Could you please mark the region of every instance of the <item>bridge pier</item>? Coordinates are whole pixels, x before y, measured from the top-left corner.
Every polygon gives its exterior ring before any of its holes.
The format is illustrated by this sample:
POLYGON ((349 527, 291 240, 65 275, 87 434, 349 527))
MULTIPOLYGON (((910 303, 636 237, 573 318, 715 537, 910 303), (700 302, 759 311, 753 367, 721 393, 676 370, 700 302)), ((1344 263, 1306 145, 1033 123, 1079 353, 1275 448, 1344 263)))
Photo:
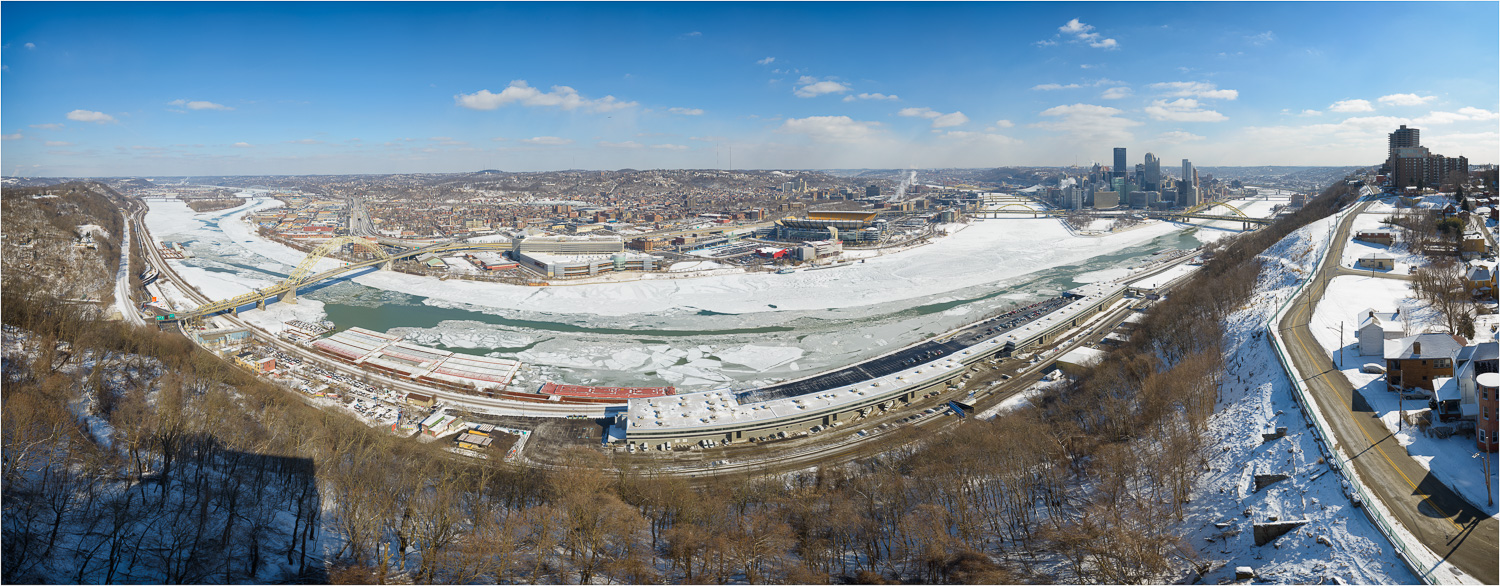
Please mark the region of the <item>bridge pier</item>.
POLYGON ((286 292, 281 295, 280 300, 285 303, 296 304, 296 287, 291 287, 286 292))
POLYGON ((394 259, 388 260, 379 265, 379 270, 384 270, 388 271, 393 270, 393 263, 394 259))
POLYGON ((265 310, 266 300, 263 298, 257 301, 256 305, 257 309, 261 310, 265 310))

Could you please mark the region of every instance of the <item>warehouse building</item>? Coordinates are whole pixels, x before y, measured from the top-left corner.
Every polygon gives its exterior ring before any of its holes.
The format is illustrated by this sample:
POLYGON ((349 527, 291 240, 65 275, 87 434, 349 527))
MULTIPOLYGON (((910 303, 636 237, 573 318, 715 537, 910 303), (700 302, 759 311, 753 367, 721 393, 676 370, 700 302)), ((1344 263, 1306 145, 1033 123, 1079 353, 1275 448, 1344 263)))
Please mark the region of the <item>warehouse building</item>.
POLYGON ((517 237, 512 244, 511 256, 523 266, 549 278, 590 277, 605 273, 623 271, 651 271, 660 269, 660 258, 650 255, 625 251, 623 240, 617 236, 526 236, 517 237))
POLYGON ((995 321, 989 320, 869 360, 855 366, 765 388, 736 393, 727 390, 656 397, 629 399, 626 411, 617 415, 607 437, 637 443, 737 442, 819 430, 861 419, 911 402, 930 392, 941 391, 957 381, 973 363, 1056 340, 1123 299, 1125 287, 1112 283, 1095 283, 1067 292, 1058 305, 1041 304, 1051 310, 1005 332, 993 333, 995 321))

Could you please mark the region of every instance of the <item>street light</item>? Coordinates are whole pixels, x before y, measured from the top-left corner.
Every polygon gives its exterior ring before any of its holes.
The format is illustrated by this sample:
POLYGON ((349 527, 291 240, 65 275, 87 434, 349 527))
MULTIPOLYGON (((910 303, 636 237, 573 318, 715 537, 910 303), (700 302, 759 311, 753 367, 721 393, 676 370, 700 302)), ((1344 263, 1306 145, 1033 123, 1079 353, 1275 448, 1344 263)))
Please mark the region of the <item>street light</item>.
POLYGON ((1488 502, 1488 506, 1494 506, 1493 492, 1491 488, 1491 484, 1489 470, 1489 464, 1486 452, 1479 451, 1471 455, 1472 458, 1479 458, 1481 462, 1481 468, 1484 476, 1486 489, 1486 494, 1488 502))

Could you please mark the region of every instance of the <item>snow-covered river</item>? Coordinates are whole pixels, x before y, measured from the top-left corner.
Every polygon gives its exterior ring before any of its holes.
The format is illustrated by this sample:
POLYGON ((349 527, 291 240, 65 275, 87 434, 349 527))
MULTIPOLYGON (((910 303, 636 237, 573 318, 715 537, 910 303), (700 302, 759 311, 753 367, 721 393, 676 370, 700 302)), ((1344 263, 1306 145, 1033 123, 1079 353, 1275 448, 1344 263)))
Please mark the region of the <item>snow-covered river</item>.
MULTIPOLYGON (((428 278, 374 270, 299 294, 299 303, 243 313, 245 318, 274 328, 287 319, 331 319, 341 328, 356 326, 401 334, 415 342, 467 352, 518 358, 528 365, 517 384, 531 387, 551 379, 575 384, 672 385, 688 391, 727 386, 739 388, 795 377, 877 355, 932 333, 945 331, 992 311, 1045 298, 1082 283, 1121 276, 1120 267, 1140 263, 1161 249, 1197 247, 1196 229, 1161 222, 1103 237, 1073 237, 1055 219, 977 221, 927 246, 839 268, 789 274, 742 274, 542 288, 428 278)), ((175 262, 180 275, 213 298, 224 298, 275 282, 291 271, 304 254, 260 238, 242 218, 246 213, 282 205, 276 200, 259 196, 240 208, 199 214, 176 202, 153 202, 146 221, 155 239, 183 243, 195 257, 175 262)))

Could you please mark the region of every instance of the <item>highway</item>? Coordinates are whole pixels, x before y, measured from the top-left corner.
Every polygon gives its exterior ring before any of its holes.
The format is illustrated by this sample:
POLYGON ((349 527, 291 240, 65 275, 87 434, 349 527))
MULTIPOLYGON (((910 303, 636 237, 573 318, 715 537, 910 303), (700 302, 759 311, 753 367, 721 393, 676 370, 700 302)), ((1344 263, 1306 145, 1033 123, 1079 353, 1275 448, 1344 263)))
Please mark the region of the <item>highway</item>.
POLYGON ((123 228, 123 234, 120 247, 120 259, 117 271, 114 296, 116 307, 125 321, 135 326, 145 326, 146 322, 135 306, 130 294, 132 279, 130 268, 130 260, 132 241, 132 217, 134 204, 127 202, 127 207, 121 211, 125 220, 122 224, 123 228))
POLYGON ((1346 216, 1337 229, 1326 260, 1277 326, 1287 342, 1285 346, 1298 372, 1312 375, 1304 381, 1318 408, 1328 422, 1340 446, 1370 490, 1421 543, 1474 578, 1486 584, 1500 583, 1500 564, 1497 560, 1497 520, 1460 497, 1410 457, 1330 358, 1311 333, 1309 322, 1332 277, 1343 272, 1339 262, 1355 216, 1368 205, 1367 201, 1346 216))

